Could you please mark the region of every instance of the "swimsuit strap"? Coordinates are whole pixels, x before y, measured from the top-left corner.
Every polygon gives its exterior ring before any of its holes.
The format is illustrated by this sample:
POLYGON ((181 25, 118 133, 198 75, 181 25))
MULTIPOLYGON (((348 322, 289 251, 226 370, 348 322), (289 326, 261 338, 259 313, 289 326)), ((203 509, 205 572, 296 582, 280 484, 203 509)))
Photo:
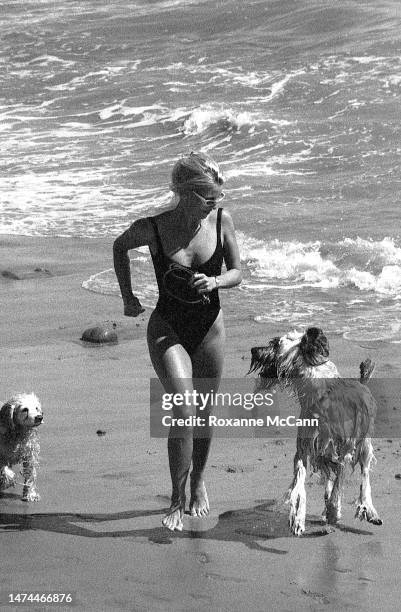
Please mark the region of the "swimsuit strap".
POLYGON ((221 238, 221 221, 223 208, 218 208, 217 215, 217 221, 216 225, 217 235, 217 239, 216 248, 220 246, 221 247, 222 247, 221 238))
POLYGON ((160 235, 158 229, 157 224, 154 218, 155 217, 148 217, 149 220, 154 230, 155 235, 156 237, 157 247, 158 251, 156 252, 161 256, 165 255, 164 254, 163 247, 161 241, 160 235))

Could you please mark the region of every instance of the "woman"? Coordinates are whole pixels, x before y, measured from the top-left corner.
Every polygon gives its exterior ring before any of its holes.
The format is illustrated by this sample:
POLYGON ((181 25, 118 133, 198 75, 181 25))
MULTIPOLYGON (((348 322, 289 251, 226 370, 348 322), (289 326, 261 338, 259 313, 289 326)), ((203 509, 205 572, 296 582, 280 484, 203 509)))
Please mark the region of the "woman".
MULTIPOLYGON (((154 368, 166 391, 170 393, 191 393, 194 389, 194 379, 202 379, 195 388, 200 394, 218 389, 223 367, 225 332, 217 289, 237 286, 241 281, 240 259, 231 216, 217 205, 224 196, 222 189, 223 178, 217 164, 204 154, 192 153, 176 162, 172 174, 172 188, 178 199, 177 206, 154 217, 139 219, 114 242, 114 264, 123 299, 125 315, 136 317, 144 310, 132 291, 128 250, 145 245, 149 245, 159 288, 159 301, 149 320, 147 337, 150 356, 154 368), (227 271, 220 273, 223 260, 227 271)), ((211 441, 209 427, 195 428, 189 426, 170 429, 168 444, 169 465, 172 483, 171 507, 162 522, 169 530, 182 530, 186 499, 185 487, 192 460, 192 470, 190 480, 190 512, 192 516, 204 517, 209 511, 209 503, 203 477, 211 441)), ((174 407, 174 417, 181 418, 197 415, 196 404, 174 407)), ((209 407, 201 413, 206 423, 209 407)))

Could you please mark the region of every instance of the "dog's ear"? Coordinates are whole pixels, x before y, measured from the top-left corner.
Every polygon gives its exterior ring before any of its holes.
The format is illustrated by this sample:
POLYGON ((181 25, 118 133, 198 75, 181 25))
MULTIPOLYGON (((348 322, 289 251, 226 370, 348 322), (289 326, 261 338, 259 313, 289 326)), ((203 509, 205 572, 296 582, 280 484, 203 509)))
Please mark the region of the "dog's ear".
POLYGON ((247 375, 257 370, 261 367, 262 359, 262 355, 263 353, 266 349, 266 347, 252 347, 251 350, 251 362, 250 367, 247 373, 247 375))
POLYGON ((327 338, 321 329, 316 327, 310 327, 306 332, 302 338, 300 345, 300 350, 306 362, 314 366, 322 363, 329 358, 329 343, 327 338))
POLYGON ((1 407, 0 412, 0 432, 5 433, 15 428, 14 419, 14 413, 15 405, 12 401, 8 401, 1 407))
POLYGON ((248 374, 257 371, 262 378, 278 378, 277 369, 277 354, 279 347, 280 337, 275 337, 264 347, 252 347, 251 352, 252 358, 250 368, 248 374))

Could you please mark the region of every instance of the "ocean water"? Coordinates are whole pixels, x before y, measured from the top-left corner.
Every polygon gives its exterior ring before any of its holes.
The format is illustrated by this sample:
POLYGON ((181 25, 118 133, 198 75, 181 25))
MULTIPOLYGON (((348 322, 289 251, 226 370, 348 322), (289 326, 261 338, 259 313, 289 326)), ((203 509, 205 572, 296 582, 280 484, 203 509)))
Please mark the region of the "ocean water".
MULTIPOLYGON (((116 236, 139 217, 156 213, 172 201, 168 187, 172 165, 179 156, 195 149, 209 152, 220 163, 226 178, 224 206, 231 212, 236 225, 244 271, 242 287, 222 294, 228 315, 276 325, 279 331, 312 324, 351 340, 401 341, 401 238, 400 234, 401 138, 401 3, 397 0, 191 0, 16 0, 2 3, 0 17, 1 141, 0 232, 24 235, 82 237, 116 236)), ((156 300, 154 274, 146 248, 132 254, 134 287, 148 307, 156 300)), ((100 270, 83 284, 87 289, 119 295, 113 270, 100 270)))

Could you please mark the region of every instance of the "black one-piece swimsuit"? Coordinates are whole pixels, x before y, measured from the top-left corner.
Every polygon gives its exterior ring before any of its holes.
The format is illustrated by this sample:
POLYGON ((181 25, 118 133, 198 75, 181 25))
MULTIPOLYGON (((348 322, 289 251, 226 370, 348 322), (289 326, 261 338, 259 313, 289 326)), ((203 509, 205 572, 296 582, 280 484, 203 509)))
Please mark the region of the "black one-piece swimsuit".
MULTIPOLYGON (((167 291, 165 283, 165 274, 175 262, 164 253, 157 225, 155 218, 149 218, 154 229, 157 243, 157 254, 151 254, 157 280, 159 292, 159 298, 155 309, 161 316, 173 329, 177 335, 181 344, 191 356, 203 340, 219 314, 220 308, 220 302, 217 288, 213 290, 208 294, 209 301, 199 301, 195 303, 185 303, 180 296, 167 291)), ((212 277, 220 275, 223 261, 223 247, 221 241, 221 223, 222 207, 217 210, 217 221, 216 226, 217 238, 215 251, 209 259, 204 263, 195 267, 189 267, 181 266, 189 271, 202 273, 207 276, 212 277)))

